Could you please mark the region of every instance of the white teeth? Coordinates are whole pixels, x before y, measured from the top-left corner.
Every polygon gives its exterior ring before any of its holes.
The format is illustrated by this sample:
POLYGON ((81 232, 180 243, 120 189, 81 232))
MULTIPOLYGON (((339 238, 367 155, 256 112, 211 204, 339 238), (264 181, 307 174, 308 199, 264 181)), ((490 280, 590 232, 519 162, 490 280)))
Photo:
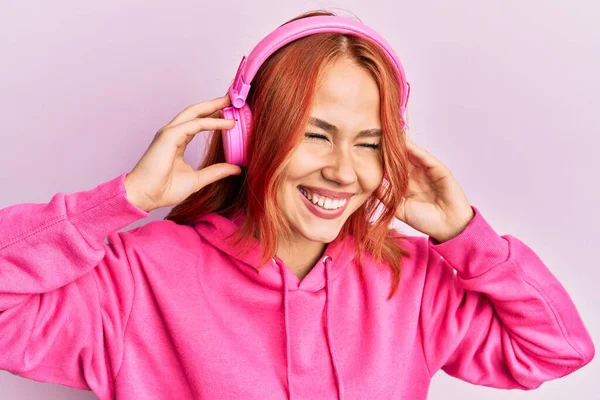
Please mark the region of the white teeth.
POLYGON ((331 199, 308 192, 302 188, 299 188, 302 194, 307 198, 314 204, 319 206, 325 209, 331 210, 336 209, 343 207, 346 203, 348 199, 331 199))

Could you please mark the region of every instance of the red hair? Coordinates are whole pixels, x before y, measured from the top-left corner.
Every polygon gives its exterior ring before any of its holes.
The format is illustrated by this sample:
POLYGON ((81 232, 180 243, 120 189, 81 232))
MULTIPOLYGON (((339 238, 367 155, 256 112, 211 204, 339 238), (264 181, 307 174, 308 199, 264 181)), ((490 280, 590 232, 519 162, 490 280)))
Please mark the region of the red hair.
MULTIPOLYGON (((400 103, 400 86, 395 74, 394 67, 378 44, 356 36, 337 33, 320 33, 307 36, 289 43, 272 54, 262 65, 254 78, 246 102, 252 111, 254 127, 247 144, 247 166, 242 168, 242 173, 219 180, 194 193, 172 209, 165 219, 181 224, 190 224, 203 215, 216 213, 229 218, 241 211, 244 217, 234 240, 237 245, 250 236, 260 241, 263 252, 260 264, 264 265, 275 254, 278 237, 288 235, 292 230, 277 204, 277 189, 285 178, 285 171, 293 151, 301 143, 310 113, 318 81, 324 70, 335 61, 348 60, 368 71, 377 83, 380 97, 380 115, 382 131, 382 153, 385 185, 380 184, 373 195, 349 217, 340 232, 342 239, 349 235, 353 235, 356 248, 359 272, 363 278, 361 255, 368 252, 380 266, 384 261, 390 268, 392 283, 388 299, 392 297, 399 287, 402 257, 410 254, 398 243, 405 237, 389 227, 408 187, 407 151, 405 145, 405 131, 401 128, 400 103), (379 203, 379 198, 384 206, 379 218, 372 222, 379 203)), ((199 168, 226 161, 220 131, 215 131, 208 145, 205 157, 199 168)), ((334 14, 323 9, 302 14, 286 23, 309 16, 334 14)))

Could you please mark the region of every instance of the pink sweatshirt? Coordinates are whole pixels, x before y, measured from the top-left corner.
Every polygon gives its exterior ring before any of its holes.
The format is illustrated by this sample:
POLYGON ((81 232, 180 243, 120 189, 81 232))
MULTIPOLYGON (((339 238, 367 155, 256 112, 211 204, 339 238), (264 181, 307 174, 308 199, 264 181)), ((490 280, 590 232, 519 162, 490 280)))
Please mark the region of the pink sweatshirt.
POLYGON ((511 235, 499 236, 473 206, 476 216, 459 236, 438 245, 426 237, 412 237, 404 243, 413 255, 405 260, 399 293, 388 301, 390 278, 388 267, 378 267, 365 255, 365 283, 360 283, 351 241, 334 241, 302 282, 277 258, 258 273, 259 242, 252 253, 239 257, 225 239, 240 223, 211 213, 193 226, 183 226, 161 219, 124 232, 117 231, 149 215, 126 200, 123 174, 88 191, 54 195, 48 204, 19 204, 0 210, 0 368, 22 377, 91 390, 101 399, 402 399, 413 400, 426 399, 431 377, 439 370, 468 382, 499 388, 535 389, 543 382, 565 376, 587 364, 594 357, 595 348, 571 298, 533 250, 511 235))

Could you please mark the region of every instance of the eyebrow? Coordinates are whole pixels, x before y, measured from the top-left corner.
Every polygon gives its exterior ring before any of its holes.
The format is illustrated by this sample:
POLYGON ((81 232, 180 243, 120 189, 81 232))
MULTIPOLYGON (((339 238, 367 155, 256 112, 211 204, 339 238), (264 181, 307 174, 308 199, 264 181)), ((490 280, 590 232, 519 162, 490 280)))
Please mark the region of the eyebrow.
MULTIPOLYGON (((338 128, 334 125, 324 120, 312 116, 309 120, 310 124, 329 132, 333 134, 338 133, 338 128)), ((382 133, 381 129, 374 128, 372 129, 361 130, 358 135, 360 137, 381 137, 382 133)))

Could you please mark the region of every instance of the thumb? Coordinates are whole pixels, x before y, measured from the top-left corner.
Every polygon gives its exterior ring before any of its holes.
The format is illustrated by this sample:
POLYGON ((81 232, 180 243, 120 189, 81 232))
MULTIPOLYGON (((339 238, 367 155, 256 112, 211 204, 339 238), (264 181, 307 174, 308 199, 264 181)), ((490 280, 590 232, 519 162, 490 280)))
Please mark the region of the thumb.
POLYGON ((233 164, 225 163, 218 163, 209 166, 200 170, 196 172, 198 177, 197 182, 197 186, 196 191, 197 191, 210 184, 216 181, 224 178, 231 175, 239 175, 241 172, 241 167, 233 164))

